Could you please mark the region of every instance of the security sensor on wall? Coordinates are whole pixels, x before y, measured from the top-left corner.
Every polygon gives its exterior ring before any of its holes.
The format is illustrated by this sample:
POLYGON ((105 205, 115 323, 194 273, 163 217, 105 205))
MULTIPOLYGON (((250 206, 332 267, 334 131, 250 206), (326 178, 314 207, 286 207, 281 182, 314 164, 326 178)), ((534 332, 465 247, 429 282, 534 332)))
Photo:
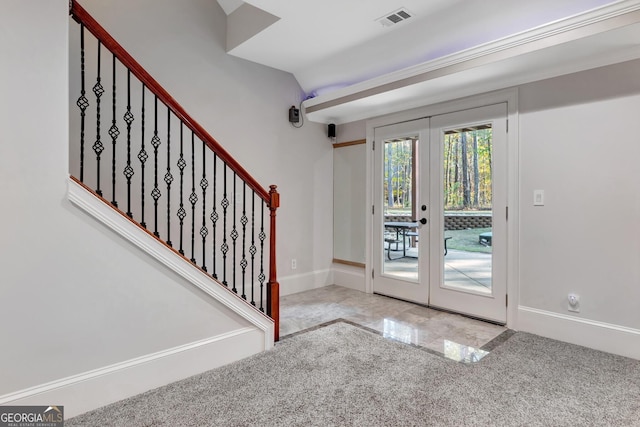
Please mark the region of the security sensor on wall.
POLYGON ((295 106, 291 106, 289 110, 289 122, 294 123, 299 123, 300 119, 300 111, 295 106))
POLYGON ((304 124, 304 119, 302 115, 301 114, 301 102, 300 107, 296 108, 293 104, 289 109, 288 113, 289 119, 289 121, 292 127, 297 128, 301 128, 304 124))

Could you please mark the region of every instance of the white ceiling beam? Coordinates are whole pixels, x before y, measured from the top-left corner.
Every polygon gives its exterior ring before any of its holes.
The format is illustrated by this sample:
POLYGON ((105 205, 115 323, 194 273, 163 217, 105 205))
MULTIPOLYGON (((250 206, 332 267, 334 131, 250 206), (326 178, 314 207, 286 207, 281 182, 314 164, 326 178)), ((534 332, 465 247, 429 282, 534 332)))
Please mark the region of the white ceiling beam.
MULTIPOLYGON (((529 54, 565 44, 569 47, 571 42, 592 37, 595 42, 597 34, 604 34, 613 30, 640 23, 640 1, 628 1, 616 3, 610 6, 550 24, 493 42, 376 78, 307 100, 303 104, 309 120, 344 122, 346 117, 336 117, 339 111, 350 111, 350 115, 363 118, 382 111, 379 104, 393 98, 393 92, 405 92, 407 88, 419 87, 425 83, 464 72, 473 79, 473 74, 469 75, 470 70, 482 68, 501 61, 512 60, 529 54), (357 111, 349 109, 351 103, 357 111)), ((547 56, 547 62, 535 65, 547 76, 555 75, 548 68, 556 67, 566 73, 568 64, 559 57, 554 61, 547 56)), ((640 42, 639 38, 628 40, 618 40, 619 47, 626 47, 636 57, 640 42)), ((619 55, 621 59, 629 56, 619 55)))

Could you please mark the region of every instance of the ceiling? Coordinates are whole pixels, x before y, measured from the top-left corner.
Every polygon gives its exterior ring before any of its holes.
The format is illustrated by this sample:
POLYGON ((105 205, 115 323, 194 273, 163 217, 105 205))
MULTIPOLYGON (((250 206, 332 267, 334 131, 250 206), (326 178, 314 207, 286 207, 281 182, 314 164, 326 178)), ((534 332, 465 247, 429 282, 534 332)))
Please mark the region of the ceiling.
POLYGON ((531 2, 506 0, 217 0, 227 15, 227 47, 229 54, 292 73, 309 99, 303 105, 310 120, 327 123, 343 123, 524 83, 530 81, 640 57, 640 0, 538 0, 531 2), (382 25, 379 20, 398 10, 405 10, 412 16, 392 25, 382 25))

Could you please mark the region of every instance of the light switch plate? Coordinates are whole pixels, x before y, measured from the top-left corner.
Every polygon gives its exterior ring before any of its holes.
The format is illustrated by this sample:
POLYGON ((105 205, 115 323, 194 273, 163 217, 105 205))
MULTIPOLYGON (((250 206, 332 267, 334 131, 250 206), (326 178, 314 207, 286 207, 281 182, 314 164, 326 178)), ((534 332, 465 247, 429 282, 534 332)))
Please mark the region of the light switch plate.
POLYGON ((534 190, 533 205, 536 206, 544 206, 544 190, 534 190))

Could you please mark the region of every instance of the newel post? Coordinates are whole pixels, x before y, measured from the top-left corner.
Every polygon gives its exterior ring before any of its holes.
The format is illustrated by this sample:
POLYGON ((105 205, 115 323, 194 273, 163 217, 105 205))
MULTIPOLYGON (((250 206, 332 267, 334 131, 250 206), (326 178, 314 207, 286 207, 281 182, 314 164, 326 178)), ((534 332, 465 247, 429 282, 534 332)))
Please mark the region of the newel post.
POLYGON ((270 265, 269 278, 267 290, 267 315, 271 317, 274 321, 274 340, 279 341, 279 284, 277 280, 276 257, 276 211, 280 204, 280 196, 276 189, 277 185, 271 185, 269 193, 270 199, 269 203, 270 217, 270 238, 269 255, 270 265))

